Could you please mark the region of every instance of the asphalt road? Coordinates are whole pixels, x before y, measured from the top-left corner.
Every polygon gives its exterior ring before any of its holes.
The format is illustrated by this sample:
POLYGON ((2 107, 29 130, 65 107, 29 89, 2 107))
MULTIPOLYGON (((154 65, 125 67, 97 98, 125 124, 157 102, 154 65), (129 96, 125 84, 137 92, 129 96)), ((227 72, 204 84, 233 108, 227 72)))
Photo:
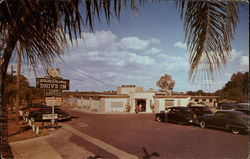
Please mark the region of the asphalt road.
MULTIPOLYGON (((210 129, 202 129, 197 126, 180 125, 168 123, 163 123, 154 121, 154 114, 90 114, 70 109, 66 109, 67 112, 76 117, 71 121, 65 123, 73 128, 91 136, 128 153, 142 158, 146 155, 143 149, 144 146, 149 154, 156 152, 161 156, 158 158, 169 159, 236 159, 243 159, 248 158, 249 148, 248 150, 249 136, 247 135, 235 135, 226 131, 210 129)), ((79 136, 75 135, 71 140, 80 145, 82 145, 92 152, 104 158, 117 158, 117 157, 98 147, 80 138, 79 136)))

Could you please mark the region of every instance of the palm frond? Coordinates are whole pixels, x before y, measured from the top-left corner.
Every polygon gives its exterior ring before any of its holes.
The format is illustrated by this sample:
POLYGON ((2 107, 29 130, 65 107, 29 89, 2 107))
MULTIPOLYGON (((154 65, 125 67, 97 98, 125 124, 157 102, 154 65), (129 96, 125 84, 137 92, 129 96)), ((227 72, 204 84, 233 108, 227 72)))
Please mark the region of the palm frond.
MULTIPOLYGON (((114 7, 114 16, 119 18, 122 4, 122 0, 117 0, 113 1, 109 0, 86 0, 82 1, 78 0, 45 0, 13 0, 9 1, 5 0, 0 3, 0 29, 1 37, 0 42, 1 52, 1 56, 7 57, 3 66, 7 66, 10 57, 15 47, 7 47, 10 43, 14 46, 19 42, 23 49, 24 54, 23 55, 25 59, 35 66, 37 63, 41 63, 45 65, 52 63, 56 57, 60 57, 63 53, 63 51, 67 44, 66 34, 67 34, 71 42, 79 36, 81 36, 83 26, 88 26, 92 32, 93 31, 94 19, 97 17, 100 21, 100 14, 102 10, 104 12, 107 23, 109 23, 112 15, 111 7, 114 7)), ((136 0, 131 0, 131 8, 136 10, 136 0)), ((125 5, 127 0, 123 0, 125 5)))
POLYGON ((235 29, 237 27, 238 17, 238 1, 205 1, 177 0, 175 4, 181 13, 181 17, 184 19, 184 23, 185 41, 187 43, 189 54, 190 54, 189 59, 190 65, 189 74, 189 78, 193 81, 198 76, 211 80, 213 79, 215 73, 220 72, 223 68, 231 54, 231 41, 234 37, 235 29))

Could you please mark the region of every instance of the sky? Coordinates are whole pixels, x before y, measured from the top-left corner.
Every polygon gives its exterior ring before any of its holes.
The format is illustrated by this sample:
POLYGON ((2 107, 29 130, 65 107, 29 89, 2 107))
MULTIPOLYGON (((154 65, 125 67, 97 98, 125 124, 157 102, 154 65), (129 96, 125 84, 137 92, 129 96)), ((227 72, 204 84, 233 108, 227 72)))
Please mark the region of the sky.
MULTIPOLYGON (((95 21, 94 26, 94 32, 90 32, 88 28, 84 28, 83 34, 84 39, 77 39, 77 43, 65 49, 65 53, 62 57, 62 61, 58 60, 57 64, 52 65, 52 67, 60 68, 61 76, 66 79, 70 79, 70 91, 107 91, 116 90, 116 87, 123 85, 134 85, 144 87, 145 90, 152 88, 158 90, 156 83, 163 74, 170 74, 175 82, 175 86, 173 91, 180 92, 203 90, 206 92, 213 92, 223 87, 230 78, 233 73, 249 71, 249 31, 248 27, 249 23, 248 18, 249 13, 248 6, 240 7, 239 14, 239 22, 235 34, 235 38, 232 42, 232 55, 222 73, 215 76, 215 80, 208 85, 198 84, 192 84, 188 79, 188 71, 189 67, 188 54, 184 40, 183 23, 177 10, 171 1, 166 2, 162 1, 159 3, 146 3, 138 8, 138 12, 132 11, 128 8, 122 8, 120 20, 111 17, 110 24, 107 24, 103 17, 101 22, 95 21)), ((45 74, 45 68, 38 66, 36 75, 30 70, 28 66, 22 65, 22 72, 29 80, 31 85, 35 86, 35 77, 43 77, 45 74)), ((16 69, 16 63, 11 63, 16 69)))

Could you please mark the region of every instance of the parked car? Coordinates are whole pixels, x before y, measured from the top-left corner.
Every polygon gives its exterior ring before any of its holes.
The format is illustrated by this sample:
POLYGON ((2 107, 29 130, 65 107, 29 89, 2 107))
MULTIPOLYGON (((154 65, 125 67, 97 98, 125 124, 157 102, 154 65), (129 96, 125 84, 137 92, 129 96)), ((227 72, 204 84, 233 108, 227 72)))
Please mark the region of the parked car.
MULTIPOLYGON (((48 110, 48 108, 46 109, 42 109, 35 111, 31 112, 29 115, 29 119, 31 119, 33 121, 42 121, 42 118, 43 114, 52 114, 52 110, 50 106, 48 110)), ((55 108, 54 111, 55 114, 58 114, 58 119, 56 120, 60 121, 65 120, 70 120, 71 118, 71 116, 67 113, 63 111, 59 108, 55 108)))
POLYGON ((192 109, 196 115, 197 117, 202 116, 205 114, 213 114, 213 113, 209 107, 207 106, 200 105, 198 106, 189 106, 188 108, 192 109))
POLYGON ((249 110, 249 103, 238 103, 233 105, 237 107, 236 109, 249 110))
POLYGON ((229 110, 233 110, 238 108, 237 107, 235 104, 231 103, 218 103, 217 109, 229 110))
POLYGON ((242 109, 239 108, 234 110, 235 111, 239 111, 245 113, 246 115, 250 115, 250 111, 247 109, 242 109))
POLYGON ((156 113, 156 117, 155 115, 157 121, 166 122, 171 122, 183 124, 192 124, 198 121, 197 120, 195 113, 189 108, 187 107, 183 107, 179 106, 177 107, 170 107, 165 110, 166 111, 161 111, 160 113, 156 113))
POLYGON ((37 103, 35 104, 29 105, 25 107, 20 108, 19 110, 21 115, 23 115, 27 117, 29 116, 30 112, 37 111, 41 109, 45 109, 49 107, 43 104, 37 103))
POLYGON ((231 132, 235 134, 239 134, 240 132, 244 132, 249 131, 248 118, 249 117, 245 114, 241 112, 237 111, 225 110, 220 110, 222 111, 218 111, 213 114, 206 114, 200 117, 198 117, 200 122, 200 126, 201 128, 210 127, 222 129, 226 130, 230 130, 231 132))

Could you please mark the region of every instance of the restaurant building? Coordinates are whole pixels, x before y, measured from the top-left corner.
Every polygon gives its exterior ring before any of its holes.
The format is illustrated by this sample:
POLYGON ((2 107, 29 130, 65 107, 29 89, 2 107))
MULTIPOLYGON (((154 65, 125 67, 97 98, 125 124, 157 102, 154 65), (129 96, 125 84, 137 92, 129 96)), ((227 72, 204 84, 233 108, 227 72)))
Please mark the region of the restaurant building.
POLYGON ((117 92, 112 92, 90 93, 92 92, 86 93, 78 93, 76 100, 76 109, 78 109, 90 112, 100 112, 104 113, 109 112, 131 112, 131 113, 135 112, 136 106, 137 104, 140 108, 141 112, 145 112, 150 113, 155 112, 159 112, 167 107, 178 106, 187 106, 191 103, 196 103, 197 105, 200 101, 205 101, 211 107, 215 106, 218 100, 218 96, 210 96, 194 97, 189 95, 183 94, 179 94, 165 95, 167 93, 157 92, 151 89, 145 91, 142 87, 137 87, 134 85, 122 85, 121 87, 117 87, 117 92))

